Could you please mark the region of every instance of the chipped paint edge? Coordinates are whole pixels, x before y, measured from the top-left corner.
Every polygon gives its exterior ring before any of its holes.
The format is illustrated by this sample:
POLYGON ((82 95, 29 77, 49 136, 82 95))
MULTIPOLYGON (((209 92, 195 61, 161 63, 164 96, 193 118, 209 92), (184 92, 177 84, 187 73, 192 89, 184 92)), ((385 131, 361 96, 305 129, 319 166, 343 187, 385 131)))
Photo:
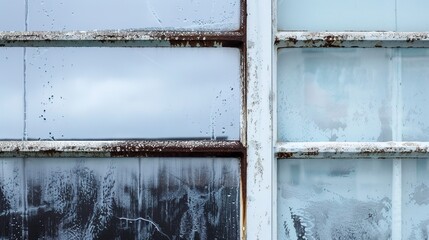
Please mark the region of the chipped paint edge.
POLYGON ((418 47, 422 48, 429 47, 429 32, 287 32, 283 31, 277 33, 274 41, 277 46, 281 48, 314 48, 323 47, 370 48, 395 48, 400 47, 405 48, 418 47))
POLYGON ((341 158, 349 158, 353 157, 366 158, 429 158, 429 142, 316 142, 312 143, 306 142, 300 142, 286 143, 282 143, 277 143, 275 147, 276 157, 279 158, 303 158, 307 159, 334 158, 332 159, 341 158))

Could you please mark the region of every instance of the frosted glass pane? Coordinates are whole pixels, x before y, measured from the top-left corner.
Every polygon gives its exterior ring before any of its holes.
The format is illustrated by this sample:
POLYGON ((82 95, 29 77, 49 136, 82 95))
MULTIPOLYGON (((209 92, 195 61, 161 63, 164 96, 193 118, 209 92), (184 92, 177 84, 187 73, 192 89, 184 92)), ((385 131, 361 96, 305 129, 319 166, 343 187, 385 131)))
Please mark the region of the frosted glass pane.
POLYGON ((406 31, 410 32, 415 31, 429 31, 429 17, 428 13, 429 5, 429 1, 421 0, 397 0, 397 25, 398 23, 397 31, 406 31))
POLYGON ((26 163, 28 207, 29 211, 28 222, 28 234, 30 239, 209 239, 239 239, 240 228, 239 159, 184 158, 128 158, 126 159, 28 159, 26 163))
POLYGON ((402 183, 403 187, 402 194, 403 197, 402 202, 403 205, 402 210, 402 239, 407 240, 421 240, 428 239, 429 233, 429 160, 425 159, 408 159, 402 161, 402 169, 403 173, 402 178, 402 183))
POLYGON ((403 141, 429 141, 429 97, 428 93, 429 87, 429 50, 425 49, 401 49, 402 57, 402 76, 403 118, 403 141))
MULTIPOLYGON (((327 0, 323 1, 315 0, 278 0, 277 5, 278 30, 297 30, 320 31, 379 31, 377 30, 391 31, 395 31, 395 0, 376 0, 378 1, 368 0, 355 1, 347 0, 327 0)), ((422 12, 427 8, 420 7, 422 12)))
POLYGON ((240 99, 240 54, 238 49, 222 48, 78 48, 29 48, 27 52, 28 134, 31 139, 78 139, 135 138, 197 138, 220 139, 239 139, 240 99))
POLYGON ((278 105, 278 141, 390 141, 392 136, 391 127, 391 110, 389 82, 393 73, 389 61, 391 55, 389 50, 383 49, 280 49, 278 57, 278 105))
POLYGON ((391 235, 392 160, 358 159, 316 159, 312 160, 280 159, 278 163, 277 222, 278 239, 390 239, 391 235))
POLYGON ((129 29, 159 29, 164 30, 168 29, 205 30, 238 30, 240 22, 240 0, 181 0, 177 1, 155 0, 127 0, 123 1, 115 0, 106 0, 102 2, 91 0, 76 0, 72 1, 56 0, 35 0, 29 2, 29 30, 106 30, 129 29))
POLYGON ((24 191, 23 164, 22 159, 12 159, 2 158, 0 161, 0 239, 21 239, 23 228, 23 220, 22 215, 24 208, 24 204, 23 200, 24 198, 23 189, 24 191))
POLYGON ((23 139, 24 109, 24 105, 23 101, 24 97, 23 80, 23 49, 15 48, 0 48, 0 126, 0 139, 23 139))
POLYGON ((0 0, 0 31, 25 31, 25 0, 0 0))

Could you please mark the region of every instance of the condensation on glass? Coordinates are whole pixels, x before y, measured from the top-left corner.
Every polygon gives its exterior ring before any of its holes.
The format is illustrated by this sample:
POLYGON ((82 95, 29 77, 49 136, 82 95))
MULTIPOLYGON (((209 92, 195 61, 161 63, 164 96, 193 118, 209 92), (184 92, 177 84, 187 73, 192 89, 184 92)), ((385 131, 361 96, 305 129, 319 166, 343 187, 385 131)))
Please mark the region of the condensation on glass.
POLYGON ((59 159, 24 159, 16 159, 0 159, 0 225, 0 238, 17 239, 24 233, 30 239, 198 239, 238 239, 240 235, 240 168, 239 159, 227 158, 142 158, 106 159, 71 158, 59 159), (26 211, 26 223, 23 227, 24 208, 26 211))
POLYGON ((24 31, 25 29, 25 1, 7 0, 0 0, 0 31, 24 31))
POLYGON ((278 159, 278 165, 277 211, 277 229, 278 239, 390 239, 392 218, 392 160, 382 159, 315 159, 311 160, 301 159, 278 159))
POLYGON ((425 123, 429 118, 429 112, 425 107, 429 99, 426 92, 429 87, 428 83, 429 51, 424 49, 377 49, 280 49, 278 57, 278 140, 283 141, 365 141, 373 142, 382 141, 427 141, 429 137, 429 125, 425 123))
POLYGON ((402 206, 402 239, 407 240, 421 240, 428 239, 429 233, 429 214, 428 216, 429 208, 429 159, 407 159, 402 161, 402 206))
POLYGON ((27 48, 27 122, 29 139, 130 139, 143 138, 228 139, 239 140, 240 98, 240 53, 238 49, 227 48, 56 48, 27 48))
POLYGON ((312 0, 277 0, 277 6, 278 30, 309 31, 400 31, 404 32, 421 31, 429 31, 429 24, 427 20, 427 10, 429 7, 429 2, 417 0, 383 0, 373 1, 369 0, 353 1, 331 0, 326 1, 312 0))
POLYGON ((24 96, 23 57, 23 49, 13 48, 0 48, 0 74, 1 72, 0 81, 0 139, 23 139, 24 114, 24 96))
POLYGON ((201 0, 184 0, 176 1, 154 0, 128 0, 124 1, 112 0, 106 0, 101 3, 99 1, 91 0, 58 1, 50 0, 37 0, 33 1, 28 1, 28 30, 33 31, 95 30, 153 29, 162 30, 238 30, 240 25, 240 0, 213 0, 209 1, 201 0))
POLYGON ((18 158, 11 159, 7 158, 1 158, 0 161, 0 239, 21 239, 23 228, 23 221, 24 199, 24 188, 23 173, 22 169, 23 165, 23 160, 18 158))

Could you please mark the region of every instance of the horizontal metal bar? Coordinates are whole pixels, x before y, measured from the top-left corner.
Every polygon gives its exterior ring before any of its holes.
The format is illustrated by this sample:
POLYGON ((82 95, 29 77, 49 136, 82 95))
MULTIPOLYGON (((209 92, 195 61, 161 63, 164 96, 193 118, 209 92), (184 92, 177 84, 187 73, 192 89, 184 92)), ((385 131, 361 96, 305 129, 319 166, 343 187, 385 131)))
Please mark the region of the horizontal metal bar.
POLYGON ((178 157, 182 156, 186 157, 240 157, 244 156, 245 150, 244 146, 238 141, 199 141, 194 141, 0 141, 0 157, 178 157))
POLYGON ((275 37, 275 43, 278 47, 293 48, 304 48, 327 47, 346 47, 350 48, 354 47, 373 48, 381 47, 382 48, 393 48, 402 47, 406 48, 413 47, 429 47, 429 32, 278 32, 275 37))
POLYGON ((277 143, 275 147, 276 158, 429 158, 429 142, 316 142, 312 143, 306 142, 296 142, 292 143, 277 143))
POLYGON ((0 47, 62 47, 75 46, 79 47, 106 46, 114 46, 144 47, 235 47, 241 45, 244 41, 244 35, 241 31, 225 32, 202 32, 158 31, 143 31, 125 30, 123 31, 82 31, 62 32, 58 31, 52 32, 48 31, 38 32, 0 32, 0 47))

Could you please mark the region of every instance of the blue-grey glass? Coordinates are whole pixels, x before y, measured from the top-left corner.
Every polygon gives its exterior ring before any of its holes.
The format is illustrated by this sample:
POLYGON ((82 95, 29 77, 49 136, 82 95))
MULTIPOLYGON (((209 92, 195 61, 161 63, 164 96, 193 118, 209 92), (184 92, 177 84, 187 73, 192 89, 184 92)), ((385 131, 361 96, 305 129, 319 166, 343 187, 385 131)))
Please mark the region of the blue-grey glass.
POLYGON ((15 159, 0 158, 0 239, 21 239, 23 230, 24 197, 23 190, 24 190, 23 163, 22 159, 14 158, 15 159))
POLYGON ((107 30, 130 29, 187 30, 238 30, 240 23, 240 0, 183 0, 173 1, 159 0, 127 0, 123 1, 115 0, 106 0, 101 3, 94 0, 76 0, 72 1, 56 0, 35 0, 29 2, 29 30, 54 30, 58 31, 67 30, 107 30))
POLYGON ((334 49, 280 49, 278 56, 277 76, 278 136, 279 141, 389 141, 392 137, 391 123, 392 119, 391 92, 390 83, 393 73, 390 61, 392 55, 389 49, 334 49))
POLYGON ((28 136, 32 139, 63 139, 178 138, 239 139, 240 101, 240 54, 238 49, 228 48, 29 48, 27 52, 27 68, 28 136))
POLYGON ((429 17, 428 12, 429 6, 429 2, 424 0, 397 0, 397 31, 407 32, 420 31, 429 31, 429 17))
POLYGON ((170 239, 239 239, 240 225, 239 178, 239 159, 183 158, 128 158, 125 159, 26 159, 28 215, 28 235, 30 239, 170 239))
POLYGON ((429 107, 429 97, 428 93, 429 87, 429 50, 425 49, 401 49, 401 69, 402 95, 403 110, 402 117, 403 126, 402 133, 402 140, 407 141, 429 141, 429 107))
POLYGON ((25 0, 0 0, 0 31, 25 31, 25 0))
POLYGON ((277 193, 277 227, 278 239, 390 239, 391 235, 392 181, 392 160, 366 159, 280 159, 278 160, 277 181, 278 186, 277 193))
POLYGON ((24 112, 24 92, 23 53, 23 48, 0 48, 0 127, 0 139, 23 139, 24 112))
POLYGON ((429 233, 429 159, 407 159, 402 161, 402 240, 421 240, 428 239, 429 233))
MULTIPOLYGON (((295 30, 318 31, 394 31, 396 27, 395 22, 395 0, 379 0, 375 1, 371 0, 352 1, 348 0, 327 0, 323 1, 315 0, 277 0, 277 22, 279 30, 295 30)), ((418 7, 423 13, 425 8, 420 5, 418 7)), ((411 21, 414 21, 414 18, 407 18, 411 21)), ((409 15, 413 15, 410 11, 409 15)))

